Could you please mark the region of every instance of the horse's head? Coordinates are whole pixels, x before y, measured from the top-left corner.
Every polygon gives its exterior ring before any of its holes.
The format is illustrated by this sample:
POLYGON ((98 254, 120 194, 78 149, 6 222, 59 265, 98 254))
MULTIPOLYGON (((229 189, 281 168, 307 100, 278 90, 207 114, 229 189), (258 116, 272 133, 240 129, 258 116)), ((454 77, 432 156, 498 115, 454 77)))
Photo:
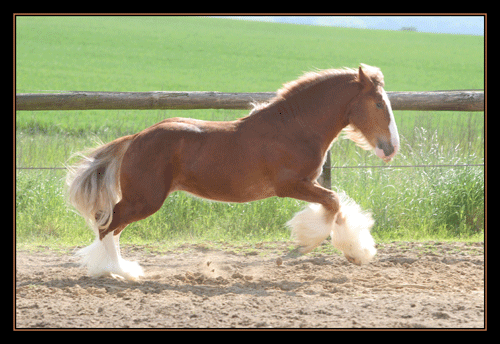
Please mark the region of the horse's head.
POLYGON ((388 163, 396 154, 399 148, 399 136, 390 102, 383 87, 384 85, 383 75, 378 68, 362 64, 358 71, 355 81, 359 88, 359 92, 348 105, 347 114, 349 121, 349 126, 345 129, 347 136, 364 149, 373 149, 377 156, 388 163))

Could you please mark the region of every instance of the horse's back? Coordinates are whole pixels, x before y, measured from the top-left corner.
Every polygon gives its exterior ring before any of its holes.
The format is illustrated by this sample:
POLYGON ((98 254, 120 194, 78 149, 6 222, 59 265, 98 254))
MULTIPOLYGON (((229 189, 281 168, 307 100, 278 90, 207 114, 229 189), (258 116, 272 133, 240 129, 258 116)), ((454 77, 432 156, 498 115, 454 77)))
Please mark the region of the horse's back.
POLYGON ((266 172, 262 152, 264 144, 254 135, 247 135, 243 133, 237 122, 215 122, 184 118, 171 118, 158 123, 140 132, 135 138, 124 158, 122 169, 124 177, 130 180, 138 178, 149 180, 151 184, 167 184, 170 192, 180 190, 188 192, 201 197, 219 201, 236 202, 245 202, 268 197, 275 195, 270 179, 266 172))

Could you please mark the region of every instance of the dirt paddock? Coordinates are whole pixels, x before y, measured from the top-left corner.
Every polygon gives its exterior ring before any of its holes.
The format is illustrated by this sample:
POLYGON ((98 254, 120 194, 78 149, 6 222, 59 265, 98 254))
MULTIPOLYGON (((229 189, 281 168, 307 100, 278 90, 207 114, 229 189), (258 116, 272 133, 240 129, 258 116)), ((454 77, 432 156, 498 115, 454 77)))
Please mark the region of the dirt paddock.
POLYGON ((24 328, 485 328, 484 277, 484 243, 418 243, 400 242, 378 245, 378 253, 373 262, 361 267, 349 263, 340 255, 329 248, 323 247, 310 254, 296 258, 285 257, 289 243, 269 243, 244 247, 212 247, 205 245, 185 245, 165 253, 147 247, 125 246, 121 252, 127 259, 138 260, 144 268, 146 276, 137 282, 125 282, 108 278, 88 278, 84 269, 79 268, 70 253, 39 250, 32 252, 20 250, 16 254, 16 283, 15 328, 24 328))

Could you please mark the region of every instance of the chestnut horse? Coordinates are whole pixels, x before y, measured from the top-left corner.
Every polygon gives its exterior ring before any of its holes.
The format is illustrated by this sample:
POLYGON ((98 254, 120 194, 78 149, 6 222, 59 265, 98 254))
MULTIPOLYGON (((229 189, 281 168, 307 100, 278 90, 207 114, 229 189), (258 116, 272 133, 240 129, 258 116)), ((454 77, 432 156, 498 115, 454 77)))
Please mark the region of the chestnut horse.
POLYGON ((138 263, 124 260, 121 256, 119 246, 119 235, 128 224, 146 218, 159 210, 167 196, 174 191, 184 191, 199 197, 222 202, 247 202, 275 196, 294 198, 312 203, 288 222, 303 254, 309 252, 330 235, 334 246, 342 251, 348 260, 356 264, 366 264, 376 252, 370 232, 373 222, 370 214, 362 211, 356 203, 320 186, 316 180, 319 176, 328 150, 343 128, 349 138, 365 149, 373 149, 375 154, 386 162, 390 161, 398 152, 399 138, 390 102, 384 90, 383 75, 379 68, 363 65, 357 69, 332 69, 307 73, 298 79, 285 84, 271 101, 256 105, 248 116, 234 121, 217 122, 183 118, 169 118, 136 134, 119 138, 87 153, 79 163, 69 169, 67 181, 70 202, 88 222, 97 236, 93 244, 77 252, 91 276, 109 275, 133 280, 144 273, 138 263))

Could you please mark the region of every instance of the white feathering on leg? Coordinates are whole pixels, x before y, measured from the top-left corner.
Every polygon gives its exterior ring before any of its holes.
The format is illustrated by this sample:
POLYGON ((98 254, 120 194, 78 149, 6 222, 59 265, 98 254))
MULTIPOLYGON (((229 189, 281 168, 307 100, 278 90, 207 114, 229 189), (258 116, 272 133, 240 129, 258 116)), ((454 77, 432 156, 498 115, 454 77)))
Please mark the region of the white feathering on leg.
POLYGON ((89 275, 93 277, 107 276, 111 276, 115 278, 123 278, 127 280, 135 280, 144 274, 142 269, 138 263, 125 260, 121 256, 119 245, 119 236, 114 237, 112 232, 101 240, 97 236, 93 244, 76 252, 76 256, 81 257, 80 264, 87 267, 89 275))
POLYGON ((347 259, 351 262, 358 265, 367 264, 373 258, 376 253, 375 243, 370 233, 370 230, 374 223, 370 213, 361 210, 360 206, 344 194, 341 197, 341 206, 340 211, 335 218, 332 235, 332 243, 334 247, 342 251, 347 259))
POLYGON ((291 227, 292 232, 292 236, 300 246, 299 251, 304 254, 310 252, 329 236, 332 230, 332 224, 326 222, 326 212, 322 204, 310 203, 305 209, 297 213, 291 220, 287 222, 287 225, 291 227))

